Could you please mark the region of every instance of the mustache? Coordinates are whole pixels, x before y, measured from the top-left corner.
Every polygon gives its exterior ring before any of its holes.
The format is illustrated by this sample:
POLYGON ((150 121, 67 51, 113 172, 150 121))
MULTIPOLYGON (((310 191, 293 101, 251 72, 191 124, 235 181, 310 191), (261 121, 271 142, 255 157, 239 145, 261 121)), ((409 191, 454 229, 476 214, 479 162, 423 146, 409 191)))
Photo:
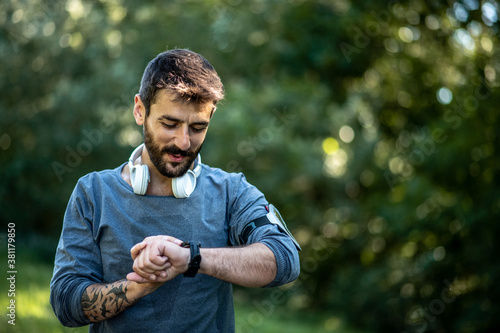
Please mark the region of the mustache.
POLYGON ((165 147, 160 151, 163 153, 167 154, 178 155, 186 157, 192 156, 196 156, 196 152, 189 150, 182 150, 179 148, 175 146, 171 146, 169 147, 165 147))

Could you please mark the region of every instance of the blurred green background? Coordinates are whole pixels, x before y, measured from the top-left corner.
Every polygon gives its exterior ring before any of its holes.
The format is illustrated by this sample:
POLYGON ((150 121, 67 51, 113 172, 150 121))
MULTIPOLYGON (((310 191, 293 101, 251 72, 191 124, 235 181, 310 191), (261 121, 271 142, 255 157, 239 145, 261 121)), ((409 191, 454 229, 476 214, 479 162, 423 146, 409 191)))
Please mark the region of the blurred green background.
POLYGON ((74 332, 59 325, 48 304, 48 285, 65 207, 78 178, 89 172, 119 166, 142 140, 142 132, 132 119, 133 100, 146 64, 157 54, 170 48, 188 48, 205 56, 219 72, 226 89, 226 97, 216 112, 203 151, 203 162, 228 171, 243 172, 282 213, 301 245, 301 275, 295 283, 267 291, 236 288, 237 332, 490 332, 500 329, 499 292, 500 264, 497 259, 500 209, 499 28, 499 3, 481 0, 444 1, 254 0, 158 1, 8 0, 0 2, 0 196, 1 248, 0 331, 74 332), (15 223, 17 326, 8 325, 7 234, 9 223, 15 223))

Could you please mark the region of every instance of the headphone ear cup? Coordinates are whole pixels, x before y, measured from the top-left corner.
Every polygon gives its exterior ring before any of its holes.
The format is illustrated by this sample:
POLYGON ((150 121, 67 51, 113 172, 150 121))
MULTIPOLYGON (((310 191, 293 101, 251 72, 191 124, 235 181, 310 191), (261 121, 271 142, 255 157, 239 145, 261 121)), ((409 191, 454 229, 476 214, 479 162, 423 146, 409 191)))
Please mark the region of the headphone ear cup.
POLYGON ((172 179, 172 188, 175 198, 186 198, 190 196, 194 190, 196 186, 196 175, 192 170, 188 170, 183 176, 172 179))
POLYGON ((150 180, 149 175, 149 170, 147 165, 139 165, 133 166, 130 170, 130 176, 133 189, 135 194, 142 195, 146 194, 147 187, 150 180))

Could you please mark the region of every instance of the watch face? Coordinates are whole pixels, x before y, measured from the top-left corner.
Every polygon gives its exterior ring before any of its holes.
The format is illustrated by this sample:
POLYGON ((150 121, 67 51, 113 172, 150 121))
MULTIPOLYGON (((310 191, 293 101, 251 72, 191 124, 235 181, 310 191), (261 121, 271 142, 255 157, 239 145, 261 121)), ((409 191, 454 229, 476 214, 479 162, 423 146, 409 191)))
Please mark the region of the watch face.
POLYGON ((201 255, 197 255, 195 256, 194 256, 191 262, 191 266, 194 267, 195 267, 199 268, 201 263, 201 255))
POLYGON ((185 273, 184 271, 184 276, 189 277, 195 277, 200 267, 202 259, 199 248, 202 246, 199 242, 195 243, 193 242, 189 242, 190 252, 191 250, 191 256, 190 261, 188 265, 188 269, 185 273))

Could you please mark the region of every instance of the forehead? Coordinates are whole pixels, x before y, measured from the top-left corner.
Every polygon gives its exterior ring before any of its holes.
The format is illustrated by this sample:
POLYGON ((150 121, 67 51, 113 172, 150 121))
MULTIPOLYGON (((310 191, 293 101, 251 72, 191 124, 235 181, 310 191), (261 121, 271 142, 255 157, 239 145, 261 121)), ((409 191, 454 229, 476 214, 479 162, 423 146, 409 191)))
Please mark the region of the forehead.
POLYGON ((183 101, 175 101, 176 95, 170 92, 165 89, 163 89, 159 91, 158 90, 154 104, 151 105, 151 113, 156 117, 160 117, 167 114, 171 115, 174 114, 178 116, 189 116, 206 117, 207 115, 209 119, 212 112, 214 108, 214 104, 210 102, 206 103, 194 103, 183 101))

